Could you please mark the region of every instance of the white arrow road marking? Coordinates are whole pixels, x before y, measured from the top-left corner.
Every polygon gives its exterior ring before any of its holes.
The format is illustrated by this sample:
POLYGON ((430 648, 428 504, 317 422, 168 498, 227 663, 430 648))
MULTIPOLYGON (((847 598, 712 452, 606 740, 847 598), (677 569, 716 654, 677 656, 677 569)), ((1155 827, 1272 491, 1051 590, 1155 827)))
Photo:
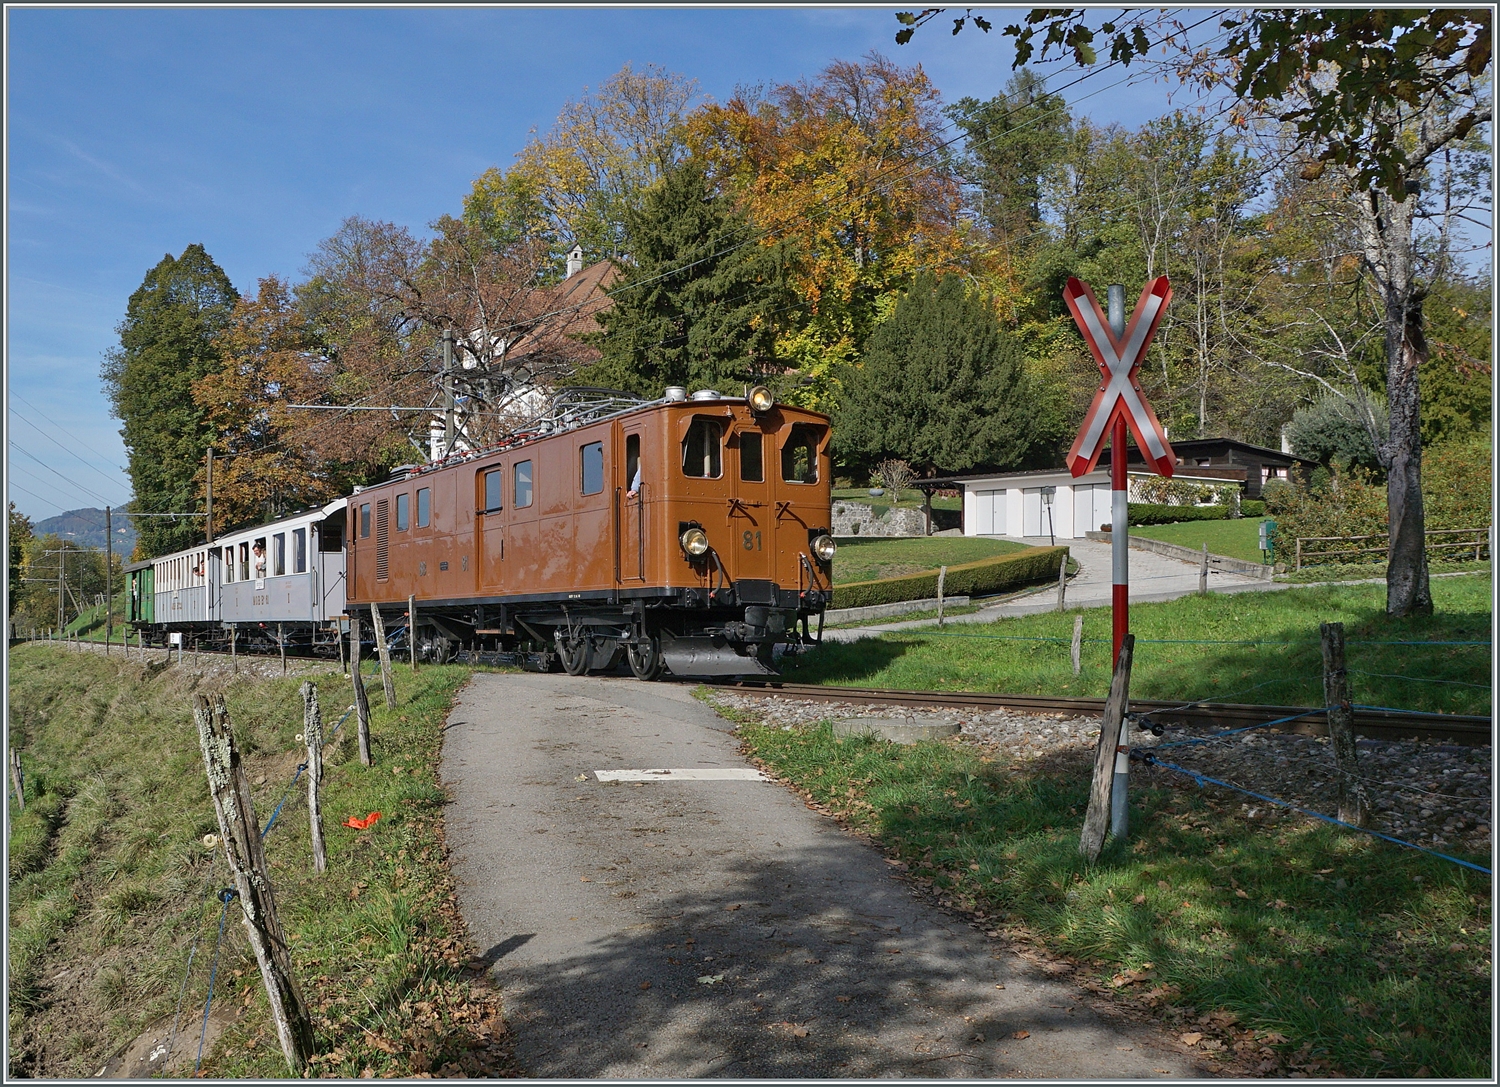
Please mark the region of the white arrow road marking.
POLYGON ((758 769, 744 768, 690 768, 686 769, 659 769, 597 770, 593 772, 599 782, 619 781, 636 782, 679 780, 733 780, 770 781, 768 777, 758 769))

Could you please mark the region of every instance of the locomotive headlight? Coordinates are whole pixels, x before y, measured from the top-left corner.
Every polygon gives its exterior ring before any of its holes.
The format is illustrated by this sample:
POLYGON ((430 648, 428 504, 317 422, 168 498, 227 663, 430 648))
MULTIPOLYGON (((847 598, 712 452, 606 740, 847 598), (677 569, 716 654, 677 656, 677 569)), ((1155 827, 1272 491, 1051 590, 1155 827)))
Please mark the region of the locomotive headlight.
POLYGON ((751 410, 758 414, 768 412, 774 405, 774 396, 768 388, 759 385, 750 389, 747 398, 751 410))
POLYGON ((681 547, 692 557, 702 557, 709 549, 709 542, 705 532, 700 527, 690 527, 683 531, 680 537, 681 547))
POLYGON ((827 534, 822 534, 812 540, 810 546, 815 557, 820 561, 826 563, 832 562, 836 549, 835 541, 827 534))

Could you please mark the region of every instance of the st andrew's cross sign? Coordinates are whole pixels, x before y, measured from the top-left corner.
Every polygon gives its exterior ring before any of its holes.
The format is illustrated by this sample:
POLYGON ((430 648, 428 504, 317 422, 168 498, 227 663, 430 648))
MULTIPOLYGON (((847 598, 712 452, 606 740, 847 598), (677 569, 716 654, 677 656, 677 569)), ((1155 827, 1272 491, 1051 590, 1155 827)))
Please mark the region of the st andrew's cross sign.
MULTIPOLYGON (((1136 372, 1162 320, 1172 293, 1167 276, 1160 276, 1146 286, 1122 338, 1111 329, 1089 286, 1072 276, 1067 281, 1063 297, 1102 372, 1104 379, 1094 398, 1067 459, 1072 476, 1079 477, 1094 469, 1106 440, 1120 420, 1128 426, 1148 465, 1159 475, 1172 477, 1175 459, 1162 428, 1136 380, 1136 372)), ((1117 439, 1112 458, 1122 466, 1125 462, 1124 444, 1117 439)))

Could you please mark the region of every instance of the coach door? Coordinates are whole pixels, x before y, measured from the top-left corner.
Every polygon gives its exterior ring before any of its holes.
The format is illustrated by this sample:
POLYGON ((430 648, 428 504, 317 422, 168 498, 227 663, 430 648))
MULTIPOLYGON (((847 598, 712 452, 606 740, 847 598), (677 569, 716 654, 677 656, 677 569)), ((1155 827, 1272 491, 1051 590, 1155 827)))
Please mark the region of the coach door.
POLYGON ((477 559, 476 584, 480 593, 499 592, 503 584, 504 532, 503 514, 504 484, 504 467, 498 463, 477 470, 475 481, 477 534, 476 555, 477 559))
POLYGON ((774 453, 774 435, 764 432, 755 423, 736 420, 729 444, 733 452, 729 494, 735 496, 726 499, 736 580, 743 578, 768 580, 772 578, 774 569, 776 519, 773 513, 770 468, 774 453))
POLYGON ((615 544, 615 581, 620 584, 644 583, 646 579, 646 535, 647 519, 645 508, 650 486, 645 481, 646 472, 642 457, 642 433, 640 429, 627 429, 624 434, 624 456, 616 459, 620 469, 614 496, 615 544))

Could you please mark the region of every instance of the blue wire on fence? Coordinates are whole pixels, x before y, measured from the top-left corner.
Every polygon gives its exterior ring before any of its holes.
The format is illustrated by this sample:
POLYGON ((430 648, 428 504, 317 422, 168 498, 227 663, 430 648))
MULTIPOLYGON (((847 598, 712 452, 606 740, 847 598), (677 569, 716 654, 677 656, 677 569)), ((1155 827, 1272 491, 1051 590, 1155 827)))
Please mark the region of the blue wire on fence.
MULTIPOLYGON (((277 819, 284 803, 290 795, 301 775, 308 768, 306 763, 300 763, 293 778, 275 808, 265 828, 260 834, 260 838, 264 840, 277 819)), ((343 716, 322 745, 326 746, 331 741, 344 722, 353 711, 352 706, 343 716)))
POLYGON ((1152 750, 1169 747, 1209 743, 1222 738, 1259 729, 1283 724, 1303 718, 1326 713, 1326 708, 1318 708, 1270 721, 1240 728, 1218 732, 1205 737, 1195 737, 1153 745, 1152 750))
POLYGON ((1347 669, 1348 673, 1380 678, 1386 678, 1407 681, 1453 685, 1458 685, 1482 689, 1490 689, 1492 685, 1488 683, 1478 683, 1466 681, 1418 677, 1373 672, 1357 669, 1347 669))
POLYGON ((1384 712, 1439 718, 1450 718, 1454 715, 1448 713, 1429 711, 1420 711, 1407 709, 1359 704, 1352 704, 1352 708, 1371 711, 1384 712))
POLYGON ((1134 748, 1130 754, 1149 765, 1159 766, 1192 777, 1200 788, 1206 783, 1221 787, 1342 827, 1360 832, 1444 860, 1489 876, 1493 874, 1491 869, 1366 828, 1358 827, 1328 815, 1307 809, 1280 799, 1264 795, 1181 766, 1156 759, 1149 751, 1134 748))
POLYGON ((238 892, 230 887, 220 891, 219 897, 223 905, 212 963, 210 981, 194 1071, 195 1077, 200 1068, 213 994, 219 955, 229 903, 238 896, 238 892))

